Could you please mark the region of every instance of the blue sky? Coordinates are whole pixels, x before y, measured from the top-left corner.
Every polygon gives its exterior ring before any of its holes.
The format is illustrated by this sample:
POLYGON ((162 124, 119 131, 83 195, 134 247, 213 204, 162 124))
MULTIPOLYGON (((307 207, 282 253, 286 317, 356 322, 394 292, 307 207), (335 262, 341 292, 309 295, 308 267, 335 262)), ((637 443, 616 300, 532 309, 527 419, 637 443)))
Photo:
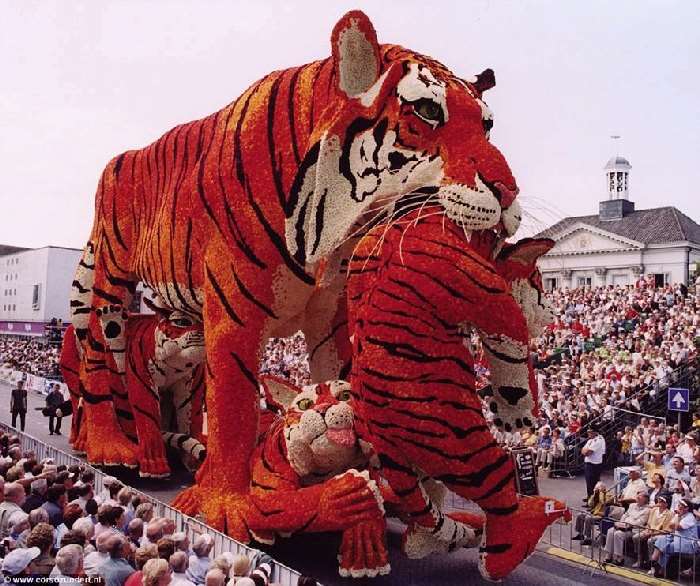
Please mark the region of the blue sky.
POLYGON ((68 2, 0 0, 4 26, 0 41, 0 199, 2 214, 1 243, 29 246, 56 245, 82 247, 90 232, 95 186, 105 163, 118 152, 148 144, 174 125, 209 114, 229 102, 267 72, 328 56, 330 32, 336 20, 347 10, 361 7, 373 20, 380 42, 394 42, 433 56, 464 77, 492 66, 499 84, 486 97, 496 116, 491 140, 505 153, 517 178, 532 227, 544 227, 566 215, 594 213, 606 190, 602 168, 609 157, 619 151, 632 161, 631 196, 639 209, 672 204, 700 222, 700 99, 700 2, 621 0, 605 2, 472 0, 459 2, 414 0, 289 2, 133 1, 68 2), (623 135, 615 145, 610 134, 623 135))

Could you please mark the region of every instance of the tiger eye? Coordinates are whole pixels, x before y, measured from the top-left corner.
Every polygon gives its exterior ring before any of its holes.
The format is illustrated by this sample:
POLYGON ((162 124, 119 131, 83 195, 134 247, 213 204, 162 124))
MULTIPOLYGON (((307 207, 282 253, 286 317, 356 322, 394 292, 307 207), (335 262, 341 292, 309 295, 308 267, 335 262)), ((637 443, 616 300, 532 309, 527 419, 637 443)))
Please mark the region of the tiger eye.
POLYGON ((351 394, 349 390, 344 390, 337 397, 339 401, 347 401, 351 398, 351 394))
POLYGON ((427 121, 434 122, 440 122, 442 119, 442 109, 439 104, 429 99, 423 98, 414 103, 414 112, 420 117, 427 121))

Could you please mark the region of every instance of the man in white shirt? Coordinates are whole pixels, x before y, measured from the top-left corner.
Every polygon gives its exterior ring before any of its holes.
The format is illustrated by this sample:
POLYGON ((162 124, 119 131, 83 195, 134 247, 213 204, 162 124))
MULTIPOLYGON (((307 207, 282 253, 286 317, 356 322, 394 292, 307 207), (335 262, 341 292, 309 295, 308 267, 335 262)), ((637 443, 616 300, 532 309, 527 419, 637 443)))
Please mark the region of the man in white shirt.
POLYGON ((603 465, 603 459, 606 449, 605 439, 599 435, 597 426, 593 423, 588 430, 588 440, 581 450, 583 457, 585 466, 584 470, 587 490, 587 498, 583 500, 588 503, 588 498, 593 494, 595 485, 600 481, 603 465))
POLYGON ((646 482, 641 477, 641 471, 637 466, 629 469, 629 477, 628 482, 621 494, 619 500, 621 505, 625 506, 629 505, 637 500, 637 496, 639 492, 647 492, 646 482))
POLYGON ((685 437, 685 441, 678 446, 676 450, 676 455, 682 457, 685 462, 694 462, 694 454, 697 448, 697 445, 695 436, 691 434, 687 434, 685 437))

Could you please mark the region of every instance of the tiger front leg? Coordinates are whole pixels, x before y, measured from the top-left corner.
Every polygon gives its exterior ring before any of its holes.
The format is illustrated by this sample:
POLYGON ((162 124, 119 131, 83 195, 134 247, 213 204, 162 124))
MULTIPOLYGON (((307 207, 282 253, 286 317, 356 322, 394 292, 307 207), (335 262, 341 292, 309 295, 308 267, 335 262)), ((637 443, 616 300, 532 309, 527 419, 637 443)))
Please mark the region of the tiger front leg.
POLYGON ((211 242, 205 257, 205 268, 203 325, 206 351, 207 456, 196 476, 197 484, 177 497, 175 507, 190 513, 194 511, 203 513, 208 523, 237 539, 247 539, 248 531, 240 515, 240 500, 250 489, 250 460, 256 443, 259 405, 259 390, 257 376, 265 333, 271 326, 272 288, 270 271, 262 271, 242 260, 238 264, 234 259, 235 253, 220 243, 211 242))
POLYGON ((494 423, 498 428, 502 428, 508 431, 519 430, 533 425, 533 418, 536 407, 534 397, 534 380, 529 362, 528 347, 527 343, 502 335, 487 335, 482 338, 485 354, 490 366, 490 379, 493 395, 488 400, 489 409, 494 415, 494 423))

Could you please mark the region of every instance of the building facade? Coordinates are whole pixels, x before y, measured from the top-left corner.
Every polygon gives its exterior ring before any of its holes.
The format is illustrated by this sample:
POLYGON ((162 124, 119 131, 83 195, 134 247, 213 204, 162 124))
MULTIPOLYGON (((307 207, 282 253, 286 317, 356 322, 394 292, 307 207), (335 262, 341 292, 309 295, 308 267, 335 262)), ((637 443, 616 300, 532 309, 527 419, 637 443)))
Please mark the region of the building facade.
POLYGON ((77 249, 48 246, 40 249, 18 250, 0 255, 0 334, 44 335, 44 326, 53 319, 65 321, 70 321, 70 311, 69 302, 71 286, 82 251, 77 249))
POLYGON ((657 284, 672 283, 687 283, 696 263, 700 261, 700 225, 674 207, 669 206, 638 211, 629 197, 629 177, 631 166, 624 157, 611 158, 605 168, 608 197, 599 203, 599 214, 565 218, 537 236, 553 238, 556 246, 538 262, 546 289, 553 288, 633 284, 642 276, 653 275, 657 284))

